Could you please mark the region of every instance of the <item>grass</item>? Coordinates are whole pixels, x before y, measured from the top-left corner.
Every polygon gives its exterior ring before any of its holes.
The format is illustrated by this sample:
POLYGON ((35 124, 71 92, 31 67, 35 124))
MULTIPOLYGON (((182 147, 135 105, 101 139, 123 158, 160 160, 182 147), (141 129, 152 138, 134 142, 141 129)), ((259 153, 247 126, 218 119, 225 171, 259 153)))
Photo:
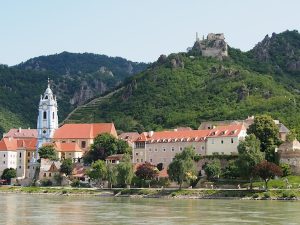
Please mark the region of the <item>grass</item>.
MULTIPOLYGON (((287 176, 289 177, 285 177, 277 179, 273 179, 268 182, 268 188, 271 189, 286 189, 287 187, 286 182, 285 180, 287 179, 289 183, 290 186, 291 184, 291 188, 299 188, 300 186, 300 176, 287 176)), ((253 187, 261 187, 265 185, 265 183, 261 181, 259 182, 255 182, 253 183, 253 187)))

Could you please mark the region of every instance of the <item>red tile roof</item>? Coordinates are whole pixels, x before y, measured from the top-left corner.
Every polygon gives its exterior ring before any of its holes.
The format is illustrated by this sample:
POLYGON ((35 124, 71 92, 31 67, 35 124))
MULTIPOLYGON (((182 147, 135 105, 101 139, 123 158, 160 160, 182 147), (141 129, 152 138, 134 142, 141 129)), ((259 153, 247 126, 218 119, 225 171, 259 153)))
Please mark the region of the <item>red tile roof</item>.
POLYGON ((57 151, 62 152, 82 152, 82 150, 80 148, 77 143, 65 143, 55 142, 54 145, 54 147, 57 151))
POLYGON ((113 135, 117 137, 117 135, 114 124, 112 123, 96 123, 92 124, 65 124, 61 127, 56 130, 54 134, 54 139, 92 139, 96 137, 98 135, 104 133, 108 133, 113 135))
POLYGON ((17 139, 22 139, 33 138, 37 138, 38 134, 37 130, 35 129, 24 129, 18 128, 20 129, 10 129, 8 133, 4 134, 4 137, 11 137, 17 139))
POLYGON ((0 151, 14 151, 22 148, 28 150, 34 150, 36 149, 36 145, 37 139, 34 138, 30 139, 25 139, 23 140, 11 138, 6 138, 5 136, 0 142, 0 151))
POLYGON ((218 136, 227 137, 225 136, 231 137, 238 136, 241 130, 246 128, 241 124, 240 123, 239 125, 220 126, 214 129, 200 130, 180 130, 170 131, 148 132, 143 132, 139 137, 135 139, 135 142, 141 142, 145 141, 153 143, 154 142, 179 142, 200 141, 204 141, 207 139, 205 138, 214 137, 220 137, 218 136))
POLYGON ((17 140, 12 138, 3 138, 0 142, 0 151, 15 151, 17 148, 17 140))

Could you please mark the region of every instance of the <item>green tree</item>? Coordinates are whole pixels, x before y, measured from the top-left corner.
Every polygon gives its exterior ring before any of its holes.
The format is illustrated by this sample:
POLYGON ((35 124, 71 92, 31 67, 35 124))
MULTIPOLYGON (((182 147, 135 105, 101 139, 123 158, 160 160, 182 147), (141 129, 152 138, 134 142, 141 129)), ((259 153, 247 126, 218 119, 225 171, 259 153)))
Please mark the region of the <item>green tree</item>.
POLYGON ((114 184, 115 185, 117 182, 117 167, 114 165, 110 163, 109 163, 105 166, 107 166, 107 174, 106 178, 109 184, 110 188, 112 188, 114 184))
POLYGON ((43 146, 38 149, 38 153, 40 158, 48 159, 52 160, 57 161, 58 159, 57 151, 55 149, 53 145, 45 145, 43 146))
POLYGON ((131 159, 130 155, 125 154, 123 157, 122 161, 117 165, 117 179, 119 184, 123 186, 127 186, 130 185, 134 174, 133 169, 132 162, 131 164, 131 159))
POLYGON ((67 176, 72 174, 72 173, 74 166, 72 160, 73 159, 65 159, 62 163, 60 167, 60 171, 61 173, 65 173, 67 176))
POLYGON ((8 168, 4 169, 4 170, 1 176, 1 179, 4 179, 8 181, 8 183, 11 183, 11 179, 16 177, 16 170, 12 168, 8 168))
POLYGON ((84 157, 84 162, 89 163, 99 160, 105 160, 106 157, 115 154, 131 154, 131 149, 127 143, 127 142, 118 139, 112 135, 107 133, 105 133, 99 135, 95 137, 94 142, 91 146, 91 150, 87 152, 84 157))
POLYGON ((265 181, 265 188, 267 191, 268 187, 268 183, 270 179, 275 177, 276 176, 282 176, 283 173, 282 172, 281 168, 275 164, 271 162, 265 160, 255 166, 254 171, 256 175, 257 175, 265 181))
POLYGON ((297 133, 295 129, 291 129, 287 135, 286 140, 289 142, 293 142, 297 137, 297 133))
POLYGON ((219 177, 221 173, 221 163, 219 159, 214 159, 214 160, 209 163, 208 163, 204 166, 204 170, 207 176, 208 180, 219 178, 219 177))
POLYGON ((281 142, 279 138, 279 130, 277 126, 271 117, 267 115, 263 115, 255 117, 254 122, 254 123, 250 125, 247 131, 248 134, 254 134, 260 141, 260 145, 261 151, 265 152, 265 158, 267 161, 274 162, 276 161, 275 153, 275 149, 281 142))
POLYGON ((284 177, 288 176, 292 174, 291 167, 290 165, 285 163, 282 163, 279 165, 282 170, 283 174, 282 176, 284 177))
POLYGON ((223 175, 225 178, 234 179, 238 177, 239 177, 240 173, 236 160, 230 160, 228 163, 228 164, 224 170, 223 171, 223 175))
POLYGON ((94 162, 93 162, 91 166, 91 169, 87 171, 87 175, 99 185, 104 178, 105 180, 107 173, 107 168, 105 162, 102 160, 98 160, 94 162))
POLYGON ((248 136, 246 136, 245 140, 240 142, 238 146, 239 157, 237 161, 237 163, 239 170, 241 176, 246 178, 249 179, 250 185, 250 189, 252 189, 252 184, 254 176, 255 176, 254 169, 257 164, 264 160, 264 155, 265 154, 260 151, 260 142, 253 133, 248 136))
POLYGON ((182 153, 178 153, 176 154, 174 159, 173 160, 170 164, 167 171, 170 179, 178 183, 179 185, 179 189, 183 188, 182 187, 183 182, 190 182, 193 180, 197 179, 197 174, 195 165, 194 158, 196 154, 194 150, 190 147, 189 148, 185 148, 182 153))

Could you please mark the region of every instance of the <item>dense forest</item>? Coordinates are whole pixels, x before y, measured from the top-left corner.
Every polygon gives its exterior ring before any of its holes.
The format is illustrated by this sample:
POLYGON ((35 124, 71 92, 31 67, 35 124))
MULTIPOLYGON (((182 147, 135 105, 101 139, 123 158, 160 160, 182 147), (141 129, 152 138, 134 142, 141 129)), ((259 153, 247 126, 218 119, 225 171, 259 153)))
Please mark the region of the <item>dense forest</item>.
POLYGON ((123 86, 111 96, 105 97, 77 109, 70 117, 69 122, 114 121, 119 130, 129 131, 156 130, 181 126, 190 126, 196 129, 201 121, 210 120, 243 119, 250 115, 268 114, 284 123, 290 128, 295 128, 300 132, 300 90, 300 34, 296 31, 287 31, 279 34, 272 34, 271 38, 267 36, 251 50, 247 52, 243 52, 237 49, 229 48, 229 57, 222 61, 189 53, 181 53, 162 56, 146 70, 126 80, 123 86))

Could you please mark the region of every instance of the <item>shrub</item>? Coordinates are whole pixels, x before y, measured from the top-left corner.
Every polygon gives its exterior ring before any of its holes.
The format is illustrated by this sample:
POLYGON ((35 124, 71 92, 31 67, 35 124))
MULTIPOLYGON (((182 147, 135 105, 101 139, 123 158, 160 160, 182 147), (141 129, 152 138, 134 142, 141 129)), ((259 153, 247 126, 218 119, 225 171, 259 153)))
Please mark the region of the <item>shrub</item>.
POLYGON ((267 199, 271 197, 270 193, 269 192, 265 192, 264 194, 264 198, 267 199))
POLYGON ((282 193, 282 197, 285 198, 289 197, 289 192, 285 191, 282 193))
POLYGON ((52 186, 53 183, 52 182, 50 179, 43 179, 45 180, 41 180, 41 186, 52 186))
POLYGON ((67 194, 68 193, 67 190, 62 190, 62 194, 67 194))
POLYGON ((257 193, 253 194, 252 198, 256 199, 257 197, 258 199, 259 195, 260 194, 257 193))
POLYGON ((283 177, 285 177, 291 175, 291 168, 289 164, 282 163, 281 165, 280 163, 280 167, 281 167, 283 173, 283 177))
POLYGON ((289 197, 292 198, 296 198, 297 197, 295 193, 293 192, 291 193, 290 193, 289 197))
POLYGON ((80 181, 78 179, 74 179, 72 183, 71 184, 72 187, 80 187, 80 181))

